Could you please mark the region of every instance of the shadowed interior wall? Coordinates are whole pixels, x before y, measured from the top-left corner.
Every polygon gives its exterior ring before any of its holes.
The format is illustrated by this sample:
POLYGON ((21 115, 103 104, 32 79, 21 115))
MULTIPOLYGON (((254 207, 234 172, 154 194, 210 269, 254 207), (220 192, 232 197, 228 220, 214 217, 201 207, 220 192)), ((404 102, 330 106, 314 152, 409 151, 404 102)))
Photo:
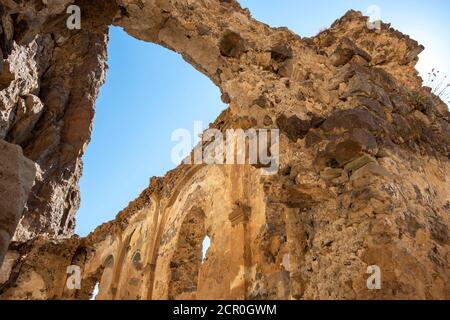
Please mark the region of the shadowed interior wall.
POLYGON ((185 299, 197 291, 198 280, 200 268, 202 261, 202 243, 206 234, 205 227, 205 215, 201 209, 197 208, 193 208, 186 216, 178 236, 175 252, 170 263, 170 269, 171 275, 169 287, 169 294, 168 298, 173 300, 178 299, 185 299))

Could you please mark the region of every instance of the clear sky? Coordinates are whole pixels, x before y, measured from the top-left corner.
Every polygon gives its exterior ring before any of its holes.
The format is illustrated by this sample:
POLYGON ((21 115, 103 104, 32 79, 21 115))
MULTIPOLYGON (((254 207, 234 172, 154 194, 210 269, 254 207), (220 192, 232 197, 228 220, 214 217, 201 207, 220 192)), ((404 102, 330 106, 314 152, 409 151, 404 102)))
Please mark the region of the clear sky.
MULTIPOLYGON (((193 131, 194 121, 203 121, 205 127, 217 117, 226 106, 220 101, 220 92, 209 80, 174 53, 155 45, 139 41, 127 35, 120 28, 111 28, 110 38, 107 82, 102 88, 97 104, 97 109, 91 142, 84 157, 84 171, 81 181, 81 207, 77 215, 76 233, 83 236, 94 230, 100 224, 110 220, 145 188, 151 176, 161 176, 175 167, 171 160, 171 151, 176 142, 171 141, 171 135, 174 130, 181 128, 193 131)), ((426 47, 418 66, 423 75, 435 67, 450 76, 450 0, 369 0, 316 0, 312 1, 292 0, 240 0, 241 5, 250 9, 254 17, 272 26, 286 26, 302 36, 313 36, 351 9, 357 9, 368 15, 367 9, 374 4, 379 7, 382 20, 417 40, 426 47)))

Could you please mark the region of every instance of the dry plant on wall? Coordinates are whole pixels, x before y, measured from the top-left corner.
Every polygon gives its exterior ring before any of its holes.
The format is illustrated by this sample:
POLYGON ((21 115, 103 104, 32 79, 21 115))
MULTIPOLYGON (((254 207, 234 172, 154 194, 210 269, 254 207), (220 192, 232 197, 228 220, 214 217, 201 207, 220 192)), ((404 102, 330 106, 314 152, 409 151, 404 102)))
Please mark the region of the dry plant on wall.
POLYGON ((450 105, 450 84, 446 75, 444 77, 440 71, 433 68, 431 72, 428 73, 428 77, 424 83, 424 85, 430 88, 432 93, 438 97, 448 105, 450 105))

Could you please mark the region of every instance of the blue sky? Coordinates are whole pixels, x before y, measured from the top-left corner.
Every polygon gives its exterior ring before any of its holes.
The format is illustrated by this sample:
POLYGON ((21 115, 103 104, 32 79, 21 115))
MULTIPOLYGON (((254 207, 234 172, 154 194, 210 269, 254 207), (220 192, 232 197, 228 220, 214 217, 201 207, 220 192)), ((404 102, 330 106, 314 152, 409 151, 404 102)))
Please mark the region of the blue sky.
MULTIPOLYGON (((121 29, 113 27, 110 32, 108 81, 102 88, 97 104, 97 109, 91 142, 84 157, 84 171, 81 181, 81 207, 77 215, 76 233, 85 236, 99 225, 110 220, 144 189, 152 176, 161 176, 175 167, 171 160, 171 151, 176 143, 170 140, 173 130, 183 128, 193 131, 194 121, 203 121, 205 127, 215 119, 226 106, 220 101, 220 92, 208 79, 171 51, 152 44, 139 41, 125 34, 121 29)), ((381 10, 381 18, 401 31, 410 35, 426 47, 418 66, 419 71, 425 73, 435 67, 450 75, 450 47, 448 39, 450 32, 450 0, 397 0, 393 1, 335 0, 302 1, 298 0, 240 0, 241 5, 250 9, 254 17, 272 26, 286 26, 302 36, 314 35, 351 9, 356 9, 368 14, 367 9, 372 5, 377 5, 381 10)))

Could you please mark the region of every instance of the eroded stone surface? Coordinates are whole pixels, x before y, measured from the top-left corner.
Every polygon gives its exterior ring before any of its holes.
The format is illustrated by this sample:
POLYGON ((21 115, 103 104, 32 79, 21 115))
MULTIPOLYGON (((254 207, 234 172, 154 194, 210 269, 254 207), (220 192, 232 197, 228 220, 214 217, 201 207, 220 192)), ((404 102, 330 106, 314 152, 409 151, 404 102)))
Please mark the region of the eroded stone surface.
POLYGON ((9 242, 13 236, 16 229, 35 179, 36 171, 35 164, 30 160, 24 157, 20 147, 0 140, 0 265, 2 264, 4 256, 8 249, 9 242))
MULTIPOLYGON (((41 174, 37 178, 15 237, 19 241, 27 240, 41 234, 47 234, 51 236, 72 236, 75 225, 74 215, 79 206, 79 196, 78 181, 81 174, 82 163, 80 159, 89 140, 94 112, 94 104, 100 86, 104 80, 107 34, 107 26, 98 18, 98 24, 88 22, 95 19, 86 15, 82 31, 70 32, 66 27, 66 8, 73 0, 49 1, 46 5, 40 1, 2 1, 0 8, 2 19, 2 54, 5 59, 1 79, 12 73, 11 81, 7 87, 0 91, 0 137, 23 148, 25 156, 39 164, 41 174)), ((93 14, 102 9, 99 1, 97 10, 90 10, 93 14)), ((106 9, 103 14, 108 15, 106 9)))
POLYGON ((114 1, 75 1, 86 13, 83 30, 74 34, 64 28, 64 6, 74 1, 61 1, 61 6, 37 6, 37 0, 18 4, 2 1, 2 24, 19 30, 2 36, 10 41, 2 49, 3 58, 25 65, 21 74, 3 65, 1 78, 7 87, 0 108, 3 134, 6 140, 22 145, 26 156, 35 161, 41 168, 21 223, 9 252, 5 281, 0 288, 1 298, 39 298, 88 299, 96 283, 100 284, 99 299, 411 299, 449 299, 449 236, 450 184, 448 180, 450 141, 449 113, 445 104, 423 87, 414 67, 423 46, 383 23, 380 30, 369 30, 366 17, 352 10, 314 38, 301 38, 284 28, 274 29, 256 21, 234 1, 202 0, 145 1, 118 0, 114 1), (280 170, 274 176, 262 176, 258 168, 250 166, 181 166, 161 178, 153 178, 148 188, 111 222, 104 224, 86 238, 69 237, 74 229, 74 214, 79 202, 77 184, 81 171, 81 156, 89 140, 95 97, 104 78, 108 24, 120 25, 133 37, 162 45, 177 52, 221 89, 223 101, 230 105, 211 126, 223 131, 230 128, 280 128, 280 170), (367 266, 378 265, 382 272, 382 290, 369 290, 366 284, 367 266), (81 290, 68 290, 66 268, 71 263, 82 268, 81 290), (211 246, 204 261, 199 253, 204 236, 211 237, 211 246), (23 12, 11 19, 14 11, 23 12))

